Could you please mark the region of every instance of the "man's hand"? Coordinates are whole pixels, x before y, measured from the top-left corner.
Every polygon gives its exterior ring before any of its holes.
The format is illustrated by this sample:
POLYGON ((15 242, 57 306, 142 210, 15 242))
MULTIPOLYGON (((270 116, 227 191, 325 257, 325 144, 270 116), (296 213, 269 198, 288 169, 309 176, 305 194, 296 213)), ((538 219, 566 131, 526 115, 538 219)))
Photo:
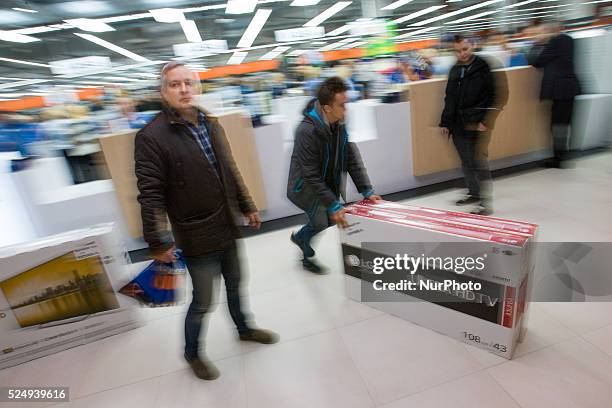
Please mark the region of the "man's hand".
POLYGON ((366 199, 372 202, 381 201, 383 200, 381 196, 377 195, 371 195, 366 199))
POLYGON ((450 133, 449 129, 445 127, 441 127, 440 130, 441 128, 442 135, 448 138, 450 134, 450 133))
POLYGON ((171 263, 175 261, 176 259, 174 252, 176 248, 173 245, 172 247, 165 251, 153 255, 153 259, 160 262, 165 263, 171 263))
POLYGON ((345 213, 347 212, 345 208, 342 208, 342 209, 336 212, 330 216, 330 219, 334 222, 341 228, 343 229, 348 227, 348 223, 345 218, 345 213))
POLYGON ((249 226, 256 229, 260 229, 262 223, 260 218, 258 212, 254 212, 252 213, 246 214, 249 224, 249 226))
POLYGON ((477 124, 476 130, 480 132, 484 132, 488 130, 488 128, 481 122, 477 124))

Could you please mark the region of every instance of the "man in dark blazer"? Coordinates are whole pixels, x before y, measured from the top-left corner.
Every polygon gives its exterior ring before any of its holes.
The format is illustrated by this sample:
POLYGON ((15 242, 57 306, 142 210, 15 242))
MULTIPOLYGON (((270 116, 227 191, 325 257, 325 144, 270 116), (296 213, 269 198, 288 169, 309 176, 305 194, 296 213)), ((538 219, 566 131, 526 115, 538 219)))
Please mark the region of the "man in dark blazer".
POLYGON ((561 167, 563 162, 567 157, 569 145, 570 126, 573 112, 574 98, 580 94, 580 85, 574 70, 574 42, 570 36, 561 32, 561 26, 555 23, 544 26, 542 34, 538 36, 528 58, 531 65, 543 69, 543 76, 540 96, 542 100, 552 100, 551 125, 554 154, 553 167, 561 167))

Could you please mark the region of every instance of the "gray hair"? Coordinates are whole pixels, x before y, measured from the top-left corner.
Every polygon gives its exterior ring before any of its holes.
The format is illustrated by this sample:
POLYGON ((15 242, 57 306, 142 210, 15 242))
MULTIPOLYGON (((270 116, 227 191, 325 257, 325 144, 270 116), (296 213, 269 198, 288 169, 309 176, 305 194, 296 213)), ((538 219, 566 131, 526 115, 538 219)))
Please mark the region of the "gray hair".
POLYGON ((184 67, 187 65, 183 62, 179 61, 173 61, 168 63, 163 66, 160 72, 160 89, 161 89, 165 88, 166 84, 166 76, 168 72, 176 68, 180 67, 184 67))

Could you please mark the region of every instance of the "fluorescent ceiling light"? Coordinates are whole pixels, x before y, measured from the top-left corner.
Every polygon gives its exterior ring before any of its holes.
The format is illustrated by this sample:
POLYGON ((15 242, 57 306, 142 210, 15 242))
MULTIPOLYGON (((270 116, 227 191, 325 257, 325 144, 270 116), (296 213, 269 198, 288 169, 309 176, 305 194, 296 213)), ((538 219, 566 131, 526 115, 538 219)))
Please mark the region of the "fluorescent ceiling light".
POLYGON ((160 76, 159 74, 147 73, 136 73, 134 74, 142 77, 153 78, 158 78, 160 76))
POLYGON ((226 7, 226 14, 243 14, 252 13, 255 9, 258 2, 257 0, 229 0, 226 7))
MULTIPOLYGON (((58 31, 64 29, 62 25, 55 25, 53 26, 43 26, 24 28, 25 29, 12 30, 11 32, 27 35, 34 34, 44 33, 47 32, 58 31)), ((64 25, 68 26, 70 25, 66 24, 64 25)))
POLYGON ((472 20, 488 15, 500 12, 500 10, 492 10, 494 11, 489 11, 470 16, 457 20, 452 21, 454 22, 448 22, 444 24, 456 24, 472 20))
POLYGON ((38 11, 30 9, 26 9, 17 7, 14 7, 13 10, 18 11, 29 13, 37 13, 38 11))
POLYGON ((123 55, 134 60, 144 62, 150 62, 150 60, 123 48, 97 37, 89 34, 75 33, 74 34, 82 38, 97 44, 108 49, 123 55))
POLYGON ((428 14, 437 10, 447 7, 447 5, 441 5, 439 6, 432 6, 416 12, 407 15, 403 17, 397 19, 393 21, 394 23, 399 24, 408 21, 426 14, 428 14))
POLYGON ((296 57, 301 55, 307 52, 309 50, 294 50, 287 55, 289 56, 296 57))
POLYGON ((134 82, 138 82, 142 80, 138 79, 132 78, 117 76, 109 76, 102 78, 105 79, 115 81, 121 81, 134 82))
POLYGON ((352 28, 349 24, 347 24, 345 25, 340 27, 326 34, 326 36, 336 36, 344 33, 348 31, 352 28))
POLYGON ((14 88, 17 87, 31 85, 41 83, 49 82, 52 80, 40 79, 34 79, 32 80, 25 80, 21 81, 2 84, 0 84, 0 89, 14 88))
POLYGON ((432 31, 440 28, 442 27, 437 26, 435 27, 429 27, 422 29, 414 31, 391 38, 394 39, 398 39, 405 38, 424 33, 432 31))
POLYGON ((16 81, 28 80, 24 78, 6 77, 0 77, 0 80, 18 80, 16 81))
POLYGON ((272 11, 271 9, 259 9, 254 16, 249 25, 246 29, 237 45, 238 48, 243 48, 250 47, 253 43, 269 17, 272 11))
POLYGON ((118 83, 114 82, 95 81, 81 81, 80 83, 84 84, 101 85, 115 85, 118 83))
POLYGON ((271 60, 279 56, 291 48, 292 47, 286 46, 279 46, 270 51, 261 57, 260 60, 271 60))
POLYGON ((8 58, 0 57, 0 61, 4 61, 9 62, 23 64, 37 66, 46 67, 50 67, 50 65, 46 64, 36 63, 27 61, 12 59, 8 58))
POLYGON ((348 6, 353 2, 350 1, 342 1, 336 3, 303 25, 306 27, 314 27, 319 25, 328 19, 348 6))
POLYGON ((354 48, 359 47, 365 45, 369 44, 368 43, 367 41, 360 41, 350 44, 350 48, 354 48))
POLYGON ((181 10, 172 8, 162 8, 156 9, 149 10, 149 12, 157 22, 164 23, 175 23, 180 21, 185 20, 185 16, 181 10))
POLYGON ((75 19, 63 20, 69 24, 84 31, 95 32, 102 32, 115 31, 115 29, 109 25, 101 21, 95 19, 83 18, 79 18, 75 19))
POLYGON ((232 65, 239 64, 247 57, 248 53, 249 52, 244 52, 236 51, 238 52, 234 52, 227 62, 227 65, 232 65))
POLYGON ((524 1, 506 6, 502 7, 504 9, 509 9, 518 7, 538 1, 539 0, 527 0, 525 1, 524 1))
POLYGON ((20 43, 28 43, 33 42, 40 41, 40 39, 26 35, 9 31, 0 30, 0 40, 4 41, 20 43))
POLYGON ((413 1, 414 0, 398 0, 382 8, 382 10, 393 10, 398 8, 413 1))
POLYGON ((202 42, 202 38, 196 25, 195 21, 191 20, 181 20, 180 24, 186 37, 187 41, 192 42, 202 42))
POLYGON ((476 9, 484 7, 501 2, 502 0, 490 0, 485 2, 476 4, 469 7, 463 8, 456 11, 444 14, 441 16, 439 16, 413 24, 415 26, 421 26, 426 25, 430 23, 444 19, 476 9))
POLYGON ((308 6, 312 6, 317 4, 321 1, 319 0, 294 0, 290 5, 290 6, 299 7, 308 6))

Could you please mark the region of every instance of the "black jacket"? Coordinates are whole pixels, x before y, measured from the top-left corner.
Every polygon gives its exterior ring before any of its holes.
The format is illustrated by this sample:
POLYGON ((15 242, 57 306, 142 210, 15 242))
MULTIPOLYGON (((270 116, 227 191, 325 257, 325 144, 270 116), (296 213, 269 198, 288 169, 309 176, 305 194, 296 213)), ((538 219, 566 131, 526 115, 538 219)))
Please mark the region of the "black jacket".
POLYGON ((170 111, 164 110, 136 134, 134 158, 142 217, 144 238, 153 253, 163 252, 175 244, 166 224, 169 217, 177 247, 188 257, 233 247, 240 234, 234 222, 237 211, 243 215, 257 210, 235 164, 223 129, 216 118, 206 115, 207 128, 219 166, 220 178, 216 173, 195 138, 181 119, 173 115, 170 111))
POLYGON ((322 113, 315 98, 306 105, 304 116, 296 131, 290 166, 287 189, 287 197, 297 206, 305 211, 314 213, 321 204, 331 213, 339 210, 341 206, 339 199, 344 193, 346 174, 348 172, 360 193, 367 197, 373 194, 373 190, 358 149, 354 143, 348 142, 348 135, 344 124, 339 124, 331 128, 324 122, 322 113))
POLYGON ((537 68, 543 68, 543 75, 540 95, 541 99, 554 100, 570 100, 581 93, 579 82, 574 70, 574 46, 573 39, 569 36, 565 34, 561 34, 551 39, 546 45, 538 45, 534 46, 529 54, 528 59, 530 64, 537 68))
POLYGON ((445 93, 445 104, 439 126, 452 129, 458 125, 465 127, 476 125, 481 122, 487 125, 488 114, 494 110, 496 96, 494 80, 489 66, 486 61, 478 56, 474 56, 474 60, 468 65, 455 64, 450 70, 445 93))

